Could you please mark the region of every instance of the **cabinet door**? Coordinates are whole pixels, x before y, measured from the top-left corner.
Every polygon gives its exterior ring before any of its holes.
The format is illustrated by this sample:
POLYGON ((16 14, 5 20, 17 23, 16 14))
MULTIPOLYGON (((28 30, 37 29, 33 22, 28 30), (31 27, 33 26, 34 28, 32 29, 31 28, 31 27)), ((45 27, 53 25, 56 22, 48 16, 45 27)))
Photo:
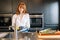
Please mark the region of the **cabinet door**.
POLYGON ((0 13, 8 13, 12 12, 12 0, 0 0, 0 13))

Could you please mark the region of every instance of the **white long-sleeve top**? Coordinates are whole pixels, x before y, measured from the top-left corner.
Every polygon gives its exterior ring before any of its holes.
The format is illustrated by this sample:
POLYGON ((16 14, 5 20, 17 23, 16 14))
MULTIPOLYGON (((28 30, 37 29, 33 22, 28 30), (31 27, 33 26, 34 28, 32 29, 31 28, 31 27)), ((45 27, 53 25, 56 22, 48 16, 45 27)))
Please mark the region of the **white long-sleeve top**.
POLYGON ((18 27, 22 26, 28 28, 30 28, 30 18, 28 13, 26 14, 24 14, 21 20, 20 16, 22 15, 18 15, 14 14, 12 18, 12 26, 17 26, 15 27, 19 26, 18 27))

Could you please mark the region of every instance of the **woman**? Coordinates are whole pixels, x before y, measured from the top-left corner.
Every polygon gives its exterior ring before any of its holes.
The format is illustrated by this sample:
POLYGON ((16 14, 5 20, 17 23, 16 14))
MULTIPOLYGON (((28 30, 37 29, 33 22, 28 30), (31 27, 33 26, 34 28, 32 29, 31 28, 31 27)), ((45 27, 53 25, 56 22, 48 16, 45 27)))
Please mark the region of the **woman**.
MULTIPOLYGON (((28 12, 27 14, 26 4, 23 2, 21 2, 18 6, 16 12, 17 13, 13 15, 12 20, 12 26, 16 27, 16 31, 17 30, 21 29, 25 30, 30 28, 30 18, 28 12)), ((19 30, 21 31, 23 30, 19 30)), ((14 28, 13 27, 13 29, 14 29, 14 28)))

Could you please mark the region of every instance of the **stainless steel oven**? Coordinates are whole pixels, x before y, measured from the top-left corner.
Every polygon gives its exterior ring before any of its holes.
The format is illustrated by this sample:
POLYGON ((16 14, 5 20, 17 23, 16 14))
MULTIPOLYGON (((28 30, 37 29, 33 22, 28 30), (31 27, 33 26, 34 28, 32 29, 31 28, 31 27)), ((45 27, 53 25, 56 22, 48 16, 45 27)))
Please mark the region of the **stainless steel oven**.
POLYGON ((0 14, 0 27, 3 26, 11 26, 12 22, 11 23, 12 18, 11 20, 12 14, 0 14))
POLYGON ((31 28, 38 29, 43 29, 44 27, 44 15, 41 13, 34 13, 30 14, 31 23, 30 21, 31 28))
POLYGON ((12 14, 0 14, 0 32, 9 32, 10 30, 9 31, 9 26, 11 26, 12 22, 11 23, 12 18, 11 20, 12 14))

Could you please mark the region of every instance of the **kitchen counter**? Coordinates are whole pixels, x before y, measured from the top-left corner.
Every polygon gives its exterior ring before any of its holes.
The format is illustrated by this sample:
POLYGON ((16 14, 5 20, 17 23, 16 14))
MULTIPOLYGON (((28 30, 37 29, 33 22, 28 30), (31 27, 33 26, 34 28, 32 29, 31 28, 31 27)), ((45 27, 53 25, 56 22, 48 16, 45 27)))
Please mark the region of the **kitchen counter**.
POLYGON ((42 33, 37 34, 37 37, 40 38, 44 39, 45 38, 50 38, 48 39, 53 38, 60 39, 60 31, 57 31, 53 34, 40 34, 42 33))

